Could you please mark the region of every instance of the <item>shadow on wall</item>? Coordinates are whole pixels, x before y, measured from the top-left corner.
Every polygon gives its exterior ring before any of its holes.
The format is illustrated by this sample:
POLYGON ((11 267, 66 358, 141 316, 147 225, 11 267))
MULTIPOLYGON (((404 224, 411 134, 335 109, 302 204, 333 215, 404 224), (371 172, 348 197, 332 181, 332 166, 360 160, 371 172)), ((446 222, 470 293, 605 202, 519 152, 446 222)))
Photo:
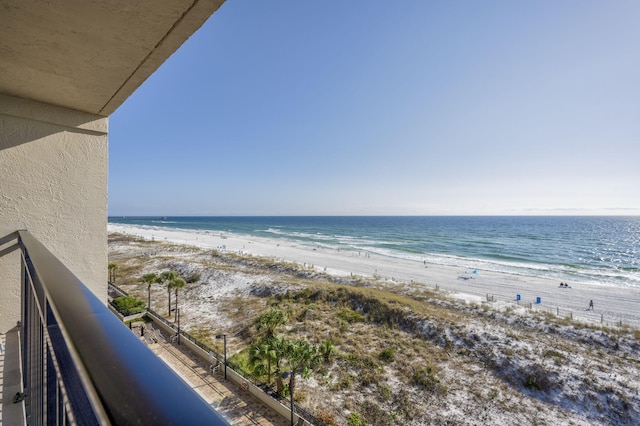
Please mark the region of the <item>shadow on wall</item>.
POLYGON ((0 151, 11 148, 56 134, 66 132, 94 135, 104 135, 108 133, 107 122, 103 117, 91 114, 36 102, 12 97, 0 94, 0 151))

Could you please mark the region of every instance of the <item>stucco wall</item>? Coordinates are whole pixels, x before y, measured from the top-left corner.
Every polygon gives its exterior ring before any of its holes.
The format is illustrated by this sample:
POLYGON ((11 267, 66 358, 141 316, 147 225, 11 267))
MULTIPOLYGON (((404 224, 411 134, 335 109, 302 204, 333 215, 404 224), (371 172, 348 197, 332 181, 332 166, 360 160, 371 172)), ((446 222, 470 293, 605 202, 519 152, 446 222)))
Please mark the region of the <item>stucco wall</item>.
MULTIPOLYGON (((55 255, 101 299, 106 300, 107 284, 107 154, 108 150, 107 133, 108 118, 21 99, 0 95, 0 239, 18 229, 27 229, 55 255)), ((16 324, 20 314, 20 272, 19 253, 15 251, 0 258, 0 332, 5 332, 16 324)))

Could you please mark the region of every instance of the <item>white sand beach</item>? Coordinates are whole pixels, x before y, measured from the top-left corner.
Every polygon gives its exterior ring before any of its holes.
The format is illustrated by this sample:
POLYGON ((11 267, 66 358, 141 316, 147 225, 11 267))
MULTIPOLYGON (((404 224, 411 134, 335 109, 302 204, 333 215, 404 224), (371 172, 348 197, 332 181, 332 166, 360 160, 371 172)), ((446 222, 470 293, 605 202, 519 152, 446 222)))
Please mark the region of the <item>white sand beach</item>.
MULTIPOLYGON (((169 242, 250 255, 270 257, 303 265, 312 265, 316 270, 335 275, 346 275, 377 276, 394 282, 425 286, 449 292, 452 297, 474 303, 486 301, 488 296, 493 298, 495 307, 512 306, 541 310, 566 317, 572 315, 573 319, 598 324, 602 322, 606 325, 622 324, 640 328, 640 289, 574 282, 569 283, 570 288, 559 288, 559 282, 537 277, 522 276, 479 270, 474 274, 459 268, 388 257, 373 254, 357 253, 300 245, 295 242, 243 236, 215 231, 210 232, 144 228, 129 225, 109 224, 108 231, 138 236, 144 239, 169 242), (593 310, 587 309, 592 299, 594 304, 593 310), (515 300, 520 294, 520 301, 515 300)), ((412 285, 407 285, 408 292, 412 285)))

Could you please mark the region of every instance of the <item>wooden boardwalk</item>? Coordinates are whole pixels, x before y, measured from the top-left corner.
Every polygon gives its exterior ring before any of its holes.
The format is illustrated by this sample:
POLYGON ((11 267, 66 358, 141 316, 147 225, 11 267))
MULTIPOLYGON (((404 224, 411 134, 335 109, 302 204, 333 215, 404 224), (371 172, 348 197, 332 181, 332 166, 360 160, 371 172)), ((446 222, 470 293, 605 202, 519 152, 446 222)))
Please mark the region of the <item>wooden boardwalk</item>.
POLYGON ((151 343, 150 339, 143 339, 150 349, 171 368, 208 403, 214 408, 232 425, 247 426, 265 425, 286 426, 290 424, 290 420, 281 416, 252 395, 242 390, 239 385, 231 381, 225 381, 222 369, 212 374, 208 370, 208 364, 188 350, 185 346, 158 339, 158 343, 151 343))

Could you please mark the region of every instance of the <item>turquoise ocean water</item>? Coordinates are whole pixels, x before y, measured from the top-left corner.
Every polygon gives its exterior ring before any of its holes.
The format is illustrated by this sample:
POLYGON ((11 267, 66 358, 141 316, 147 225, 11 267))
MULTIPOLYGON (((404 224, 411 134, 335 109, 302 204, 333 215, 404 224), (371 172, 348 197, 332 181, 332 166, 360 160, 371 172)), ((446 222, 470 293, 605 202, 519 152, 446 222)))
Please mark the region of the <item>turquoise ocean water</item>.
POLYGON ((109 217, 109 223, 197 231, 216 231, 294 241, 299 244, 328 248, 373 253, 394 258, 405 258, 439 264, 549 278, 572 282, 587 282, 613 286, 640 287, 640 217, 591 217, 548 217, 544 216, 454 217, 357 217, 353 216, 341 217, 274 217, 109 217))

